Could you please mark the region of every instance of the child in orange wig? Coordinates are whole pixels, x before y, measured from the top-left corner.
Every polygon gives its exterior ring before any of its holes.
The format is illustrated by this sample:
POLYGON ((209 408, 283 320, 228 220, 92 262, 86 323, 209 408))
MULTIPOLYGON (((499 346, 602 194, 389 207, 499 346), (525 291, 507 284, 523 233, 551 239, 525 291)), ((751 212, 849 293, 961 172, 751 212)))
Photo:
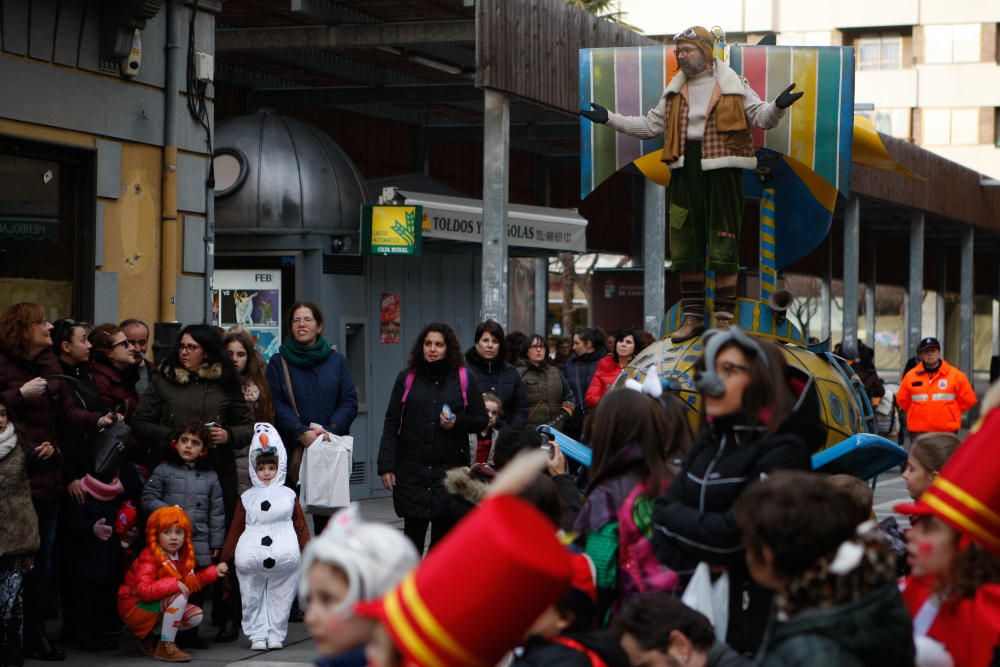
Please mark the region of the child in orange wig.
POLYGON ((228 567, 224 562, 195 571, 195 556, 191 538, 191 523, 185 511, 176 505, 158 509, 149 517, 146 527, 146 546, 127 572, 123 583, 118 589, 118 610, 126 626, 139 640, 140 648, 145 655, 169 662, 190 662, 191 656, 178 648, 174 642, 178 631, 197 627, 202 621, 203 609, 188 603, 189 596, 227 574, 228 567), (150 632, 160 624, 159 642, 150 632))

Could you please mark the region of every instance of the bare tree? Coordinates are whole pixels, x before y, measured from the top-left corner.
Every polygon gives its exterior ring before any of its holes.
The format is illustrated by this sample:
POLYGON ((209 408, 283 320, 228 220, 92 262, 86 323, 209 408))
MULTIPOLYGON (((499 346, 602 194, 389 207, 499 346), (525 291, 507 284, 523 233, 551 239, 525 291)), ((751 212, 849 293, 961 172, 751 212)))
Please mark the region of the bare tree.
POLYGON ((572 334, 573 328, 573 315, 575 310, 574 301, 574 297, 576 281, 575 260, 575 255, 567 252, 559 253, 559 259, 562 269, 562 326, 564 335, 568 336, 572 334))
POLYGON ((783 274, 782 277, 785 289, 793 294, 793 300, 787 311, 790 316, 798 323, 804 339, 808 340, 810 336, 810 326, 814 317, 819 313, 821 304, 821 279, 811 276, 796 274, 783 274))

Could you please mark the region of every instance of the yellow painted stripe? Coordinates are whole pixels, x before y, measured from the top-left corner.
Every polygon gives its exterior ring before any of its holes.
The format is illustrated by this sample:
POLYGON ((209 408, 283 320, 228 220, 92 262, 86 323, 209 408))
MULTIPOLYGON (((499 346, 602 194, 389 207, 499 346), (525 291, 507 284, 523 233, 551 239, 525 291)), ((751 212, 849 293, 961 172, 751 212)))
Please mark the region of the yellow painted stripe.
POLYGON ((921 499, 944 516, 959 525, 971 536, 976 537, 993 546, 994 549, 1000 549, 1000 539, 983 528, 971 520, 966 516, 940 499, 930 494, 925 494, 921 499))
POLYGON ((762 235, 764 241, 767 242, 772 243, 772 244, 776 242, 776 239, 774 234, 773 233, 769 234, 765 231, 762 235))
POLYGON ((932 484, 947 495, 951 496, 959 502, 972 510, 994 524, 1000 527, 1000 516, 976 498, 951 482, 939 475, 932 484))
POLYGON ((775 201, 766 198, 761 200, 762 207, 766 210, 775 211, 775 201))
POLYGON ((437 620, 421 599, 415 583, 415 576, 411 573, 403 582, 401 586, 403 599, 416 621, 421 630, 428 636, 440 647, 463 663, 477 667, 490 667, 479 660, 458 643, 437 620))
POLYGON ((385 597, 384 607, 388 623, 403 645, 404 649, 424 665, 428 667, 448 667, 420 638, 409 622, 400 606, 398 588, 385 597))
POLYGON ((795 90, 805 92, 803 98, 790 108, 791 116, 791 144, 789 154, 795 159, 813 169, 816 117, 817 66, 818 52, 813 49, 802 49, 793 51, 793 81, 797 84, 795 90))
POLYGON ((763 250, 762 253, 763 257, 767 259, 774 260, 776 259, 774 254, 766 250, 763 250))

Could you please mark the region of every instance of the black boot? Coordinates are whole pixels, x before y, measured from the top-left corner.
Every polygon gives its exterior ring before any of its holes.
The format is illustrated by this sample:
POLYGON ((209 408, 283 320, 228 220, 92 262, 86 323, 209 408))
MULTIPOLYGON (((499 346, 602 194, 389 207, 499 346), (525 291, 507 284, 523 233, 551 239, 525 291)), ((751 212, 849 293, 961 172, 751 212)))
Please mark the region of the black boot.
POLYGON ((52 643, 48 637, 44 634, 39 634, 25 639, 25 647, 24 654, 28 657, 44 661, 64 661, 66 657, 65 652, 60 648, 52 643))
POLYGON ((219 630, 215 637, 214 641, 218 643, 227 643, 232 642, 238 639, 240 634, 240 630, 239 623, 232 619, 226 619, 222 621, 219 630))

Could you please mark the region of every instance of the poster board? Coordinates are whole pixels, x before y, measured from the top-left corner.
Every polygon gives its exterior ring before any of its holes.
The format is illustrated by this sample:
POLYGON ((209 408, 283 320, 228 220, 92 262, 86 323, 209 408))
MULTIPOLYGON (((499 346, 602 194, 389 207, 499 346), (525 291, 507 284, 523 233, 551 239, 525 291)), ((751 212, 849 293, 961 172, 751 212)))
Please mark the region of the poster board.
POLYGON ((213 276, 213 313, 215 324, 225 329, 234 326, 244 326, 257 340, 256 348, 267 360, 278 352, 281 341, 281 271, 277 269, 228 269, 216 270, 213 276))

